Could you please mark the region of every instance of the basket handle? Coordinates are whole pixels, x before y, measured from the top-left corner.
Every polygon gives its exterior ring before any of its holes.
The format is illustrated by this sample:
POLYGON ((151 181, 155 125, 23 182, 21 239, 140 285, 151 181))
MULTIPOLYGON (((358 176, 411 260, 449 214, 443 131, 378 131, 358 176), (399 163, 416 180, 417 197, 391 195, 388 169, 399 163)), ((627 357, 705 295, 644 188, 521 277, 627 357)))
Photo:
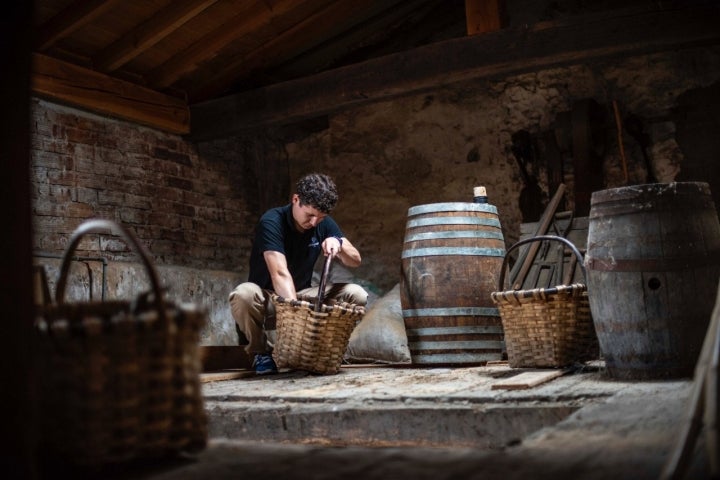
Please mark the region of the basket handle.
POLYGON ((125 241, 140 257, 147 273, 149 277, 154 295, 154 302, 157 309, 161 316, 164 316, 164 308, 159 280, 157 273, 149 259, 150 255, 145 248, 130 231, 121 225, 110 220, 102 219, 93 219, 83 223, 75 230, 65 251, 63 257, 56 289, 56 301, 59 305, 63 303, 68 274, 71 262, 74 252, 83 236, 87 234, 98 233, 105 233, 109 232, 115 235, 122 237, 125 241))
POLYGON ((574 244, 565 238, 553 235, 539 235, 519 241, 507 249, 503 262, 500 274, 499 281, 498 291, 502 291, 504 283, 506 268, 510 252, 516 248, 528 243, 539 241, 560 241, 570 248, 573 253, 585 279, 586 279, 586 271, 583 262, 583 258, 581 254, 574 244))
POLYGON ((318 292, 317 298, 314 307, 314 311, 320 312, 323 303, 326 283, 331 264, 333 259, 333 255, 328 255, 326 258, 321 276, 318 292))

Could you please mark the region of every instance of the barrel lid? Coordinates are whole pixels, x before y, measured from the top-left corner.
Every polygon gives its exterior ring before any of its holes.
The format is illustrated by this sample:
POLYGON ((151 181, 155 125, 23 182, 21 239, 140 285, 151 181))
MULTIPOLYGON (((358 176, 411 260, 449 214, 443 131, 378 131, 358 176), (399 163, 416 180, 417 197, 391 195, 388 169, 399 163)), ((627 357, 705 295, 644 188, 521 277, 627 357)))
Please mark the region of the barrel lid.
POLYGON ((680 194, 695 194, 710 195, 710 191, 709 184, 705 182, 672 182, 670 183, 660 183, 633 185, 620 187, 597 191, 593 192, 591 196, 591 203, 600 203, 621 200, 636 200, 644 198, 671 197, 680 194))
POLYGON ((494 205, 477 203, 453 202, 446 203, 439 203, 420 205, 409 208, 408 213, 409 216, 431 213, 446 212, 480 212, 497 214, 497 209, 494 205))

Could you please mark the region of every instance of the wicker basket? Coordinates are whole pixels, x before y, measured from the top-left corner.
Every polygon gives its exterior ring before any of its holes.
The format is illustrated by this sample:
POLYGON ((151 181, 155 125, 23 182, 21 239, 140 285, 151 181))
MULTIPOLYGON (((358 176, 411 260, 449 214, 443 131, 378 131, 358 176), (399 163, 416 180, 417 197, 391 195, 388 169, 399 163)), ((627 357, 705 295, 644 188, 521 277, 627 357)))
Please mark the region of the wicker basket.
MULTIPOLYGON (((560 285, 550 288, 537 288, 529 290, 513 290, 492 292, 491 297, 499 309, 503 326, 509 365, 514 368, 531 367, 529 368, 560 367, 597 358, 600 353, 589 306, 586 284, 579 283, 570 285, 560 285)), ((542 235, 522 240, 508 249, 507 253, 528 242, 550 240, 563 242, 572 250, 583 273, 585 273, 581 255, 575 246, 565 238, 548 235, 542 235)), ((500 278, 499 287, 503 287, 508 255, 506 255, 500 278)))
POLYGON ((276 309, 276 323, 277 337, 272 355, 278 367, 302 370, 322 374, 334 374, 339 371, 352 331, 362 318, 365 312, 365 307, 349 303, 335 303, 328 305, 323 303, 323 294, 326 280, 332 258, 328 256, 321 278, 318 297, 312 302, 305 300, 288 300, 274 294, 270 297, 276 309))
POLYGON ((207 440, 206 419, 200 387, 199 333, 207 318, 205 312, 190 305, 177 306, 163 300, 156 273, 143 248, 131 234, 119 225, 105 220, 90 220, 76 230, 64 255, 57 285, 56 302, 40 308, 35 324, 38 350, 42 449, 48 461, 93 468, 139 459, 153 459, 204 449, 207 440), (152 292, 139 296, 133 301, 118 300, 99 302, 63 303, 65 285, 73 251, 83 235, 90 233, 104 233, 108 231, 123 237, 141 257, 152 284, 152 292))

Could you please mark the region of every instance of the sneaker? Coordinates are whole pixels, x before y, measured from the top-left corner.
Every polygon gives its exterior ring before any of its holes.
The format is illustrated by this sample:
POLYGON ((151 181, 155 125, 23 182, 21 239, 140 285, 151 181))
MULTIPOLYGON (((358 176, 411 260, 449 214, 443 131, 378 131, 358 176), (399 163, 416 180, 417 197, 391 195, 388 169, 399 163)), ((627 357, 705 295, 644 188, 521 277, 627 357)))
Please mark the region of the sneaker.
POLYGON ((257 375, 264 375, 268 374, 277 373, 278 369, 271 355, 269 354, 256 354, 253 362, 253 366, 257 375))

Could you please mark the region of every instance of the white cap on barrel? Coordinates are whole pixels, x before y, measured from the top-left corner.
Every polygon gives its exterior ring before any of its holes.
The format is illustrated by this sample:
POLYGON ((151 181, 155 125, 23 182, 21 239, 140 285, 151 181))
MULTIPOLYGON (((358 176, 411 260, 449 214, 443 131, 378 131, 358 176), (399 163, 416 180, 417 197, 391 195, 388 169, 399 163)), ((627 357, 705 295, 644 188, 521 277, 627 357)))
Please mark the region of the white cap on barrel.
POLYGON ((487 196, 486 189, 484 186, 478 186, 473 188, 473 196, 476 197, 483 197, 487 196))

